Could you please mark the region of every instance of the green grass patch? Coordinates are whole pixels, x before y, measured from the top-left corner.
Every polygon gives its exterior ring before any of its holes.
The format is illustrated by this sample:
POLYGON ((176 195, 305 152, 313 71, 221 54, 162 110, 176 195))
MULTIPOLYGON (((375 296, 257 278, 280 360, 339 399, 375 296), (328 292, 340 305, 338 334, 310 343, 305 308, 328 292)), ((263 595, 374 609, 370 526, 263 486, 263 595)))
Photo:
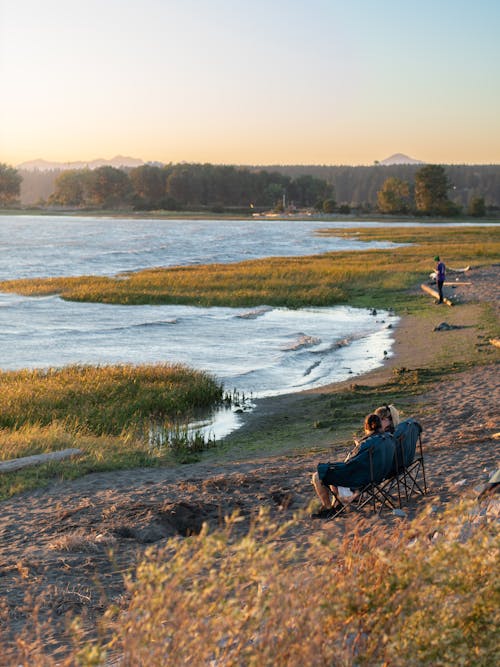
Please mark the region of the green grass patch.
POLYGON ((55 422, 62 423, 71 431, 82 430, 94 435, 120 435, 123 431, 138 427, 149 419, 170 419, 189 416, 197 409, 210 407, 222 399, 222 386, 206 373, 193 370, 179 364, 158 364, 156 365, 82 366, 14 371, 7 371, 0 374, 0 428, 17 428, 27 425, 47 425, 55 422))
POLYGON ((77 447, 84 453, 76 458, 0 474, 0 499, 19 492, 45 485, 55 478, 70 479, 92 472, 172 463, 193 459, 204 447, 195 433, 191 439, 186 436, 187 423, 201 411, 209 410, 223 400, 222 386, 209 375, 180 365, 157 364, 134 366, 69 366, 58 369, 9 371, 0 373, 0 461, 77 447), (151 427, 162 428, 165 434, 176 431, 178 435, 165 441, 161 448, 151 437, 151 427))
POLYGON ((412 245, 389 249, 331 253, 309 257, 271 258, 235 263, 150 269, 114 277, 88 276, 4 281, 0 283, 0 291, 34 296, 58 294, 66 300, 134 305, 143 304, 187 304, 203 306, 251 307, 264 304, 294 308, 309 306, 329 306, 346 303, 357 306, 405 308, 415 313, 427 299, 417 299, 409 292, 418 282, 426 280, 434 265, 433 256, 441 254, 449 266, 461 267, 470 264, 490 264, 500 259, 500 231, 495 226, 478 227, 385 228, 375 229, 321 231, 338 236, 352 236, 364 240, 388 240, 412 245))

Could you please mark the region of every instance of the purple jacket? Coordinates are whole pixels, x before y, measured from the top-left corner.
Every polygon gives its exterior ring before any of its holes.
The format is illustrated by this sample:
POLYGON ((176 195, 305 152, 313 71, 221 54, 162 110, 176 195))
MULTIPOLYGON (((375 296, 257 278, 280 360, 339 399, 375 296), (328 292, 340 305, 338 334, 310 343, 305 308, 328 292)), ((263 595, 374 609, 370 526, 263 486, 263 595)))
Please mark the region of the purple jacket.
POLYGON ((445 266, 444 262, 441 261, 437 264, 436 269, 437 277, 437 281, 444 282, 445 280, 445 266))

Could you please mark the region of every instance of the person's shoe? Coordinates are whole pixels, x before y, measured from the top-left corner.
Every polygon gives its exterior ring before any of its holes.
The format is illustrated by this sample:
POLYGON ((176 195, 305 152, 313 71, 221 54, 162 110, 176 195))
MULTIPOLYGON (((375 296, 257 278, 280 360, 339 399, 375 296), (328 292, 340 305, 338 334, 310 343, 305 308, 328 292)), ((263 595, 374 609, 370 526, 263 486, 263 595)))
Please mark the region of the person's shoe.
POLYGON ((311 518, 316 519, 327 519, 332 518, 337 515, 338 512, 343 508, 343 504, 339 501, 336 501, 333 507, 327 508, 321 508, 318 512, 311 514, 311 518))
POLYGON ((316 512, 311 514, 311 518, 314 519, 325 519, 330 518, 334 516, 336 511, 333 507, 327 508, 322 507, 318 512, 316 512))

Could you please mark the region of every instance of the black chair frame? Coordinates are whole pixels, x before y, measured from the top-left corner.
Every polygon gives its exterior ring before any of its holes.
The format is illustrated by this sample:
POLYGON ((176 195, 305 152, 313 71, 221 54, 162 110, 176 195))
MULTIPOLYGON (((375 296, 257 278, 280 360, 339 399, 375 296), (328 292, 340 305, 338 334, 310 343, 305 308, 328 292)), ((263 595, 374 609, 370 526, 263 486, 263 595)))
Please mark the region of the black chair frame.
POLYGON ((395 502, 386 488, 387 484, 387 480, 376 481, 374 477, 373 462, 373 446, 368 451, 369 455, 370 471, 370 482, 365 485, 356 491, 356 495, 354 499, 348 503, 343 503, 338 499, 339 505, 333 515, 328 519, 330 520, 345 512, 349 507, 353 507, 358 511, 367 505, 371 504, 373 512, 380 514, 387 505, 392 508, 396 508, 395 502))
POLYGON ((381 514, 384 509, 401 509, 403 505, 403 496, 407 503, 412 496, 417 493, 423 496, 427 495, 427 488, 423 450, 421 434, 418 435, 418 448, 413 460, 409 465, 405 466, 403 461, 399 460, 402 449, 395 447, 395 463, 397 472, 390 477, 378 482, 374 481, 373 468, 373 448, 369 449, 370 471, 371 481, 357 491, 356 498, 345 504, 338 500, 339 505, 335 513, 329 518, 331 519, 346 511, 348 507, 353 507, 358 510, 371 503, 374 513, 381 514), (395 488, 397 492, 397 498, 393 498, 395 488), (420 473, 422 478, 420 483, 419 479, 420 473))

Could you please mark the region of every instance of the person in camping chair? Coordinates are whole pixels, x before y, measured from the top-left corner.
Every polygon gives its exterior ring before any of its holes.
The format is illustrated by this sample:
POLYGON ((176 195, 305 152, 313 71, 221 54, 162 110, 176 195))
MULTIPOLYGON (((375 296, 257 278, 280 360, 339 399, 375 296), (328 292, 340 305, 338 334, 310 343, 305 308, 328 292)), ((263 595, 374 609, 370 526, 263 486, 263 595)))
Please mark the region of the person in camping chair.
MULTIPOLYGON (((336 512, 342 505, 339 496, 338 473, 335 469, 335 464, 327 464, 319 463, 317 472, 313 474, 311 481, 318 497, 323 505, 317 513, 312 514, 312 518, 328 518, 334 516, 336 512)), ((393 439, 390 433, 384 433, 381 420, 377 414, 371 413, 365 418, 364 429, 365 434, 363 438, 356 442, 356 446, 347 456, 344 463, 351 462, 364 451, 373 446, 385 447, 385 439, 390 439, 393 448, 388 447, 388 455, 392 461, 394 450, 393 439), (373 438, 378 435, 384 435, 384 438, 373 438)), ((355 493, 357 485, 363 486, 359 476, 353 477, 351 491, 355 493)), ((346 484, 350 473, 347 473, 346 484)), ((353 468, 353 473, 357 472, 353 468)))

